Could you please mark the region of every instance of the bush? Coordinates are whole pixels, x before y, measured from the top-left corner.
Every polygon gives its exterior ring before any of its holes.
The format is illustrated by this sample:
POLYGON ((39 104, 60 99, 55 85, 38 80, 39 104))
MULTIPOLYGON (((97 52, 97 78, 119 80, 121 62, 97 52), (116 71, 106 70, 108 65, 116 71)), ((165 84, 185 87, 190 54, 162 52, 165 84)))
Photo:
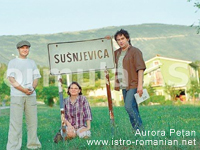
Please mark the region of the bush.
POLYGON ((165 100, 165 96, 159 95, 152 95, 154 96, 150 96, 150 98, 144 102, 140 104, 144 105, 148 105, 150 102, 154 103, 158 103, 162 105, 164 105, 166 103, 165 100))
POLYGON ((60 97, 59 96, 58 87, 54 86, 50 86, 48 87, 44 87, 42 91, 41 96, 44 97, 44 103, 51 107, 53 106, 54 102, 54 98, 60 97))
POLYGON ((151 102, 156 103, 160 103, 160 104, 164 103, 165 99, 165 96, 159 95, 155 95, 150 97, 151 102))
POLYGON ((181 100, 177 100, 175 103, 175 105, 182 105, 182 101, 181 100))
POLYGON ((165 100, 163 104, 166 105, 173 105, 173 101, 171 100, 165 100))
POLYGON ((45 104, 51 107, 53 107, 54 101, 53 102, 53 97, 47 97, 44 101, 45 104))
POLYGON ((122 100, 119 102, 119 106, 124 106, 125 104, 124 105, 124 100, 122 100))
POLYGON ((88 103, 93 103, 91 104, 102 102, 106 102, 107 101, 107 97, 103 96, 99 96, 95 97, 89 97, 88 101, 90 102, 88 103))

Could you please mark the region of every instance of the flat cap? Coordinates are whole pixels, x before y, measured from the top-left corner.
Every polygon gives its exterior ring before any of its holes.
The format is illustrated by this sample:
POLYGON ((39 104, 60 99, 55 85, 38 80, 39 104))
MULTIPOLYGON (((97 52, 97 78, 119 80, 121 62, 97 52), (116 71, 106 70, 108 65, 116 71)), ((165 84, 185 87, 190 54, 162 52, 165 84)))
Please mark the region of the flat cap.
POLYGON ((23 46, 27 46, 31 47, 31 44, 27 41, 19 41, 21 42, 17 43, 16 47, 19 48, 23 46))

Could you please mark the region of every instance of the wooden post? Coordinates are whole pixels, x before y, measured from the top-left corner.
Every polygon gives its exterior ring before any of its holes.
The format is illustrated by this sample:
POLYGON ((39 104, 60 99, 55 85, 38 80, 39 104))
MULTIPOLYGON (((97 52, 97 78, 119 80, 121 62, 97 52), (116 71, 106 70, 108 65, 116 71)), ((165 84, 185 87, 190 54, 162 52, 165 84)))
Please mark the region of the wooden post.
POLYGON ((66 128, 65 124, 64 123, 65 116, 64 107, 63 95, 62 80, 62 76, 60 75, 58 75, 58 83, 59 95, 60 105, 61 119, 61 135, 64 141, 65 140, 67 139, 66 128))
POLYGON ((104 72, 105 72, 106 84, 107 93, 108 105, 110 118, 111 130, 112 136, 114 136, 114 116, 112 102, 111 91, 110 87, 110 83, 109 74, 107 68, 106 68, 104 72))

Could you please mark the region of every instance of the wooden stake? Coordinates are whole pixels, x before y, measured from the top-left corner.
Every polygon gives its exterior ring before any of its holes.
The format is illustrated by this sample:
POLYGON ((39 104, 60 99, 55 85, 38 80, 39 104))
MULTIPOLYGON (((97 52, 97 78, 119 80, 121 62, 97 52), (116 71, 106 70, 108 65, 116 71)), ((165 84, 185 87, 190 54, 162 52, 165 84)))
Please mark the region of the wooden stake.
POLYGON ((66 125, 64 123, 65 116, 64 107, 63 95, 62 80, 62 76, 60 75, 58 75, 58 81, 59 95, 60 105, 61 119, 61 134, 63 138, 63 140, 66 140, 67 138, 66 129, 66 125))
POLYGON ((114 136, 114 116, 112 102, 111 91, 110 87, 110 83, 109 74, 107 68, 106 68, 104 72, 105 72, 106 84, 107 93, 108 105, 110 118, 111 130, 112 136, 114 136))

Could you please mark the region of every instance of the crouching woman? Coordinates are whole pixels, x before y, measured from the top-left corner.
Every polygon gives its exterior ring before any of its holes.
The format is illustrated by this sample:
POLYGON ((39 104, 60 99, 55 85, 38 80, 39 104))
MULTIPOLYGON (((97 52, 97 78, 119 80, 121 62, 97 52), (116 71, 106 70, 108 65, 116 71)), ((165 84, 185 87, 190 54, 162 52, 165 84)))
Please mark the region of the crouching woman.
POLYGON ((67 94, 70 96, 64 100, 64 105, 65 115, 64 122, 66 126, 67 138, 67 139, 71 139, 77 136, 78 136, 81 138, 87 138, 91 136, 91 132, 90 132, 92 116, 90 107, 88 102, 85 96, 82 95, 82 89, 80 85, 76 82, 72 82, 68 88, 67 94))

